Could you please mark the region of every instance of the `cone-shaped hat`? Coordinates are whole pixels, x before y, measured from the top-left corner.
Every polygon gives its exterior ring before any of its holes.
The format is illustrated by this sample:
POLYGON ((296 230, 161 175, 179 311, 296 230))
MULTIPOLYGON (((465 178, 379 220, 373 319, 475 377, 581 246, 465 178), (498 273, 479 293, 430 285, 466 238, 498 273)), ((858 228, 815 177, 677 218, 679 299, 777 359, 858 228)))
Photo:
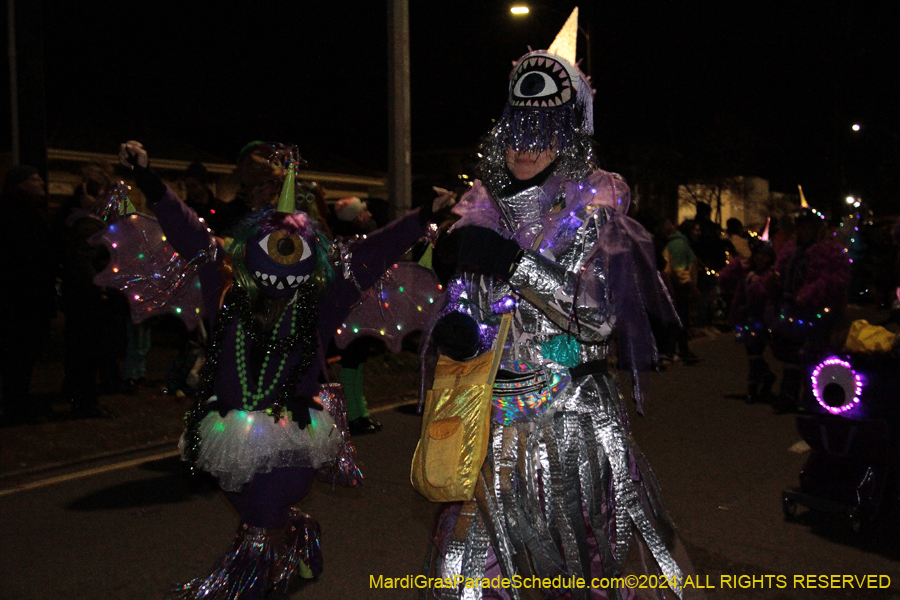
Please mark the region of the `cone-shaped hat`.
POLYGON ((578 7, 575 7, 567 20, 546 52, 563 58, 571 64, 576 66, 576 51, 578 27, 578 7))
POLYGON ((287 170, 282 190, 281 191, 277 207, 277 213, 293 214, 295 211, 295 166, 294 162, 287 162, 287 170))
POLYGON ((767 242, 769 241, 769 237, 770 227, 771 218, 767 218, 765 227, 763 232, 760 238, 762 242, 767 242))
POLYGON ((809 208, 809 206, 805 198, 802 188, 802 186, 798 185, 799 194, 800 196, 801 208, 809 208))

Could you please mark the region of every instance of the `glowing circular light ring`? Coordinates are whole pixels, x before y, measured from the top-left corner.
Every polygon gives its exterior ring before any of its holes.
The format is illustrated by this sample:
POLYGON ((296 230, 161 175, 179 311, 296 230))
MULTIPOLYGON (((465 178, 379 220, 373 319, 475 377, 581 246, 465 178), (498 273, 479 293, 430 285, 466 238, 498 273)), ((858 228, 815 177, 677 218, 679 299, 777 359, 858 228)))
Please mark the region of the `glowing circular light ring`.
POLYGON ((863 386, 862 378, 852 367, 850 363, 835 356, 826 359, 816 366, 811 377, 813 393, 818 403, 826 410, 832 414, 843 414, 859 405, 863 386), (835 383, 841 386, 846 392, 849 387, 853 387, 852 398, 840 406, 835 407, 827 404, 823 397, 825 387, 831 383, 835 383))

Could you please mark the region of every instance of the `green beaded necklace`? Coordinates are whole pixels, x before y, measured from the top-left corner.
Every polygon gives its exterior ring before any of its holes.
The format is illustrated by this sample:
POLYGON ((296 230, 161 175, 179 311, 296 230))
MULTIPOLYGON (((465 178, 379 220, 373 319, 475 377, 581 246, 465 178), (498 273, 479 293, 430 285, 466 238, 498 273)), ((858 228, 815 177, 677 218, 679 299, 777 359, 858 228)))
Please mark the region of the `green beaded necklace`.
POLYGON ((290 337, 296 333, 296 321, 297 303, 295 302, 291 311, 285 310, 278 324, 272 330, 272 343, 266 353, 261 367, 255 388, 256 392, 251 392, 248 382, 246 362, 245 337, 242 320, 238 319, 236 339, 236 356, 238 376, 241 386, 244 410, 249 411, 255 410, 259 403, 273 392, 281 377, 286 363, 289 352, 282 353, 277 370, 269 386, 263 391, 266 372, 278 333, 284 320, 290 311, 290 337))

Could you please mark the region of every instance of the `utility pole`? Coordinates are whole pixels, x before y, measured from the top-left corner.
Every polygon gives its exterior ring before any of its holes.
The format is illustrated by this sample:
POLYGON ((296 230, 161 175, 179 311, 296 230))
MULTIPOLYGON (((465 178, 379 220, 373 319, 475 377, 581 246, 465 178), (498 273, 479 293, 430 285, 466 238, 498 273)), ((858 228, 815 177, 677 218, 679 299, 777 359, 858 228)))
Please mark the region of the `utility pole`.
POLYGON ((410 210, 412 201, 411 148, 410 71, 409 16, 408 0, 387 0, 388 4, 389 118, 388 148, 389 154, 388 184, 390 196, 389 201, 391 218, 399 217, 410 210))
POLYGON ((13 162, 17 164, 28 164, 38 169, 43 178, 47 179, 46 129, 46 111, 43 68, 43 46, 42 1, 30 0, 16 4, 14 0, 7 0, 11 113, 13 162))
POLYGON ((11 123, 11 146, 12 164, 19 164, 19 133, 18 100, 17 58, 16 43, 15 12, 15 0, 7 0, 8 46, 10 89, 11 123))

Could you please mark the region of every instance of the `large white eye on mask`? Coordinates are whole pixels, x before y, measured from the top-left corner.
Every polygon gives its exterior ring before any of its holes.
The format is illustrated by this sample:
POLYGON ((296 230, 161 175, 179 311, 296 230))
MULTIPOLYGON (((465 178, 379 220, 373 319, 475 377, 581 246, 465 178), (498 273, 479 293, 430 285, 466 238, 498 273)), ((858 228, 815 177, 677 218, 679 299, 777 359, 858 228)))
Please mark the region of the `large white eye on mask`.
POLYGON ((508 102, 511 106, 518 107, 549 108, 561 106, 571 101, 576 96, 573 92, 573 77, 566 65, 561 61, 546 55, 537 55, 522 60, 515 72, 512 79, 512 85, 508 102))
POLYGON ((532 71, 522 76, 517 82, 512 93, 523 98, 536 98, 554 95, 558 90, 557 84, 555 80, 547 74, 539 71, 532 71))
POLYGON ((268 234, 260 240, 259 245, 264 252, 266 252, 270 259, 282 265, 293 265, 310 257, 312 253, 311 249, 304 239, 299 234, 291 234, 284 230, 278 230, 268 234))

